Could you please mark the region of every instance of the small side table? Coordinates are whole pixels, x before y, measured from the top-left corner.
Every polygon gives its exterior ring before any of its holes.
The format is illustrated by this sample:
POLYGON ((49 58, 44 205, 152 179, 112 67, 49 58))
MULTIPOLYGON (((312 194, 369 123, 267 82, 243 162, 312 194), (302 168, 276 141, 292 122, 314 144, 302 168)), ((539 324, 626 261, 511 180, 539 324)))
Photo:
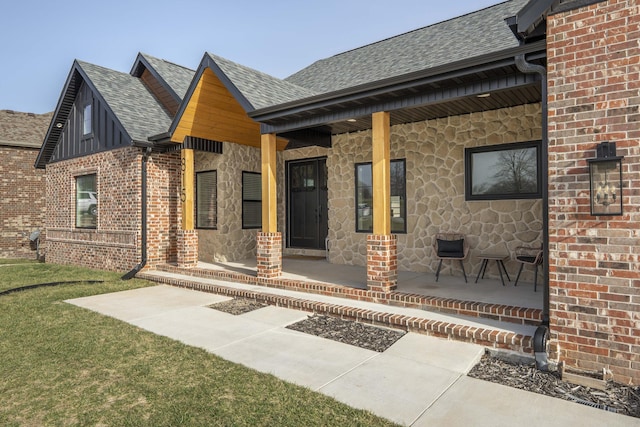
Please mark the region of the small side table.
POLYGON ((487 268, 488 261, 495 260, 498 268, 503 286, 505 286, 503 271, 506 276, 508 281, 510 282, 510 278, 506 269, 504 265, 504 260, 508 259, 510 256, 503 253, 481 253, 478 257, 482 260, 481 267, 476 278, 475 283, 477 283, 480 277, 481 273, 483 279, 487 268))

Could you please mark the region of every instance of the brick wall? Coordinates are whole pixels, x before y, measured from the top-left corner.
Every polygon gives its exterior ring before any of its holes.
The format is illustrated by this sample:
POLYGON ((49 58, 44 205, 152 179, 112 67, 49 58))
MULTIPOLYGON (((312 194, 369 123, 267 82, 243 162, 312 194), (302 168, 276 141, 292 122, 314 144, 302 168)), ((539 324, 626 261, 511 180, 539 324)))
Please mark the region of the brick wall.
POLYGON ((30 248, 29 234, 36 229, 44 230, 45 213, 46 211, 44 170, 35 170, 34 165, 39 149, 0 146, 0 206, 0 258, 35 258, 35 251, 30 248))
MULTIPOLYGON (((141 261, 141 150, 129 147, 50 164, 47 168, 47 262, 77 265, 106 270, 127 272, 141 261), (75 228, 75 177, 88 174, 97 174, 98 212, 95 229, 75 228)), ((148 164, 148 266, 175 260, 175 235, 180 213, 178 194, 179 155, 174 153, 152 156, 148 164)))
POLYGON ((169 262, 176 262, 177 251, 176 242, 176 234, 181 225, 180 179, 180 152, 164 154, 155 154, 150 157, 147 168, 148 181, 147 186, 148 192, 147 239, 148 259, 147 266, 153 266, 169 262))
POLYGON ((549 145, 550 324, 552 356, 573 367, 591 371, 606 369, 612 372, 615 380, 624 383, 640 384, 640 94, 640 8, 635 1, 611 0, 548 17, 549 145), (624 215, 611 217, 590 215, 588 170, 587 159, 596 157, 596 145, 604 140, 617 142, 618 155, 623 155, 623 191, 624 215))

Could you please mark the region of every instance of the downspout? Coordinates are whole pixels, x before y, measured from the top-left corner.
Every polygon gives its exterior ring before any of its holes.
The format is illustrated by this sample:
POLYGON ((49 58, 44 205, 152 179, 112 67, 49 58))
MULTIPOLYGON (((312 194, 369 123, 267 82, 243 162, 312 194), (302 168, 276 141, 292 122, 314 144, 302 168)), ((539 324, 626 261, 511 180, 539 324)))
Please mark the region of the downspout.
POLYGON ((149 146, 143 150, 141 173, 141 251, 141 262, 130 271, 123 276, 122 276, 121 280, 130 280, 146 265, 147 261, 147 169, 148 159, 153 148, 149 146))
POLYGON ((542 322, 536 331, 534 337, 534 350, 537 368, 543 370, 548 370, 547 354, 546 348, 549 332, 549 255, 549 210, 548 206, 549 202, 548 193, 548 92, 547 71, 544 66, 527 62, 524 54, 515 56, 515 64, 519 71, 528 74, 536 73, 540 75, 541 79, 542 115, 542 130, 541 165, 542 171, 541 178, 541 182, 543 197, 543 211, 542 215, 543 227, 543 268, 545 284, 543 292, 543 307, 542 322))

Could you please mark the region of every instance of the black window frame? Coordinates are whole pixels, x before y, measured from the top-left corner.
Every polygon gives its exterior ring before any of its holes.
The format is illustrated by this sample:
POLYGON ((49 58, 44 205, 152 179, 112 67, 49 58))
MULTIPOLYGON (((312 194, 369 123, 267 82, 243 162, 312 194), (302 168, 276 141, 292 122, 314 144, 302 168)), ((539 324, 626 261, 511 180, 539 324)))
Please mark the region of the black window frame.
POLYGON ((260 199, 251 199, 245 197, 245 190, 246 186, 245 181, 249 176, 258 176, 260 181, 260 189, 261 191, 261 173, 257 172, 246 171, 242 171, 242 213, 242 229, 262 229, 262 216, 261 212, 262 208, 262 195, 260 191, 260 199), (258 211, 261 213, 258 216, 259 224, 248 225, 244 222, 246 221, 245 208, 246 205, 256 205, 256 203, 259 207, 258 211))
MULTIPOLYGON (((368 166, 371 171, 371 178, 373 174, 372 169, 372 162, 363 162, 354 164, 355 178, 354 184, 355 190, 354 198, 355 202, 355 231, 358 233, 373 233, 373 206, 369 206, 360 208, 359 197, 358 175, 359 167, 368 166), (359 227, 359 209, 370 209, 371 221, 371 228, 363 228, 359 227)), ((402 191, 399 210, 404 213, 402 230, 393 229, 393 220, 391 226, 391 232, 394 234, 407 234, 407 228, 406 189, 407 188, 406 183, 407 174, 406 165, 406 159, 395 159, 390 161, 391 164, 396 163, 400 163, 403 165, 404 177, 403 191, 402 191)), ((393 186, 390 190, 393 198, 393 186)), ((371 190, 373 193, 373 188, 371 190)))
POLYGON ((97 229, 97 225, 99 212, 98 208, 99 204, 98 201, 98 178, 96 173, 90 173, 82 175, 78 175, 74 177, 74 188, 75 192, 74 197, 74 226, 78 229, 97 229), (80 192, 95 193, 96 203, 96 213, 93 222, 95 223, 91 225, 85 225, 79 223, 82 218, 81 214, 91 215, 89 210, 91 207, 91 203, 88 204, 86 212, 78 213, 79 205, 79 197, 80 192), (93 191, 89 190, 80 190, 78 180, 89 177, 93 177, 94 184, 93 191))
POLYGON ((542 199, 542 144, 541 140, 530 141, 477 147, 465 148, 465 201, 513 200, 520 199, 542 199), (535 167, 536 187, 535 191, 525 192, 514 192, 498 191, 487 193, 474 194, 473 191, 474 182, 473 178, 474 170, 474 156, 492 152, 503 152, 527 149, 535 148, 535 167))
POLYGON ((200 171, 195 173, 195 203, 196 229, 204 229, 217 230, 218 220, 218 201, 217 186, 218 182, 217 177, 217 170, 208 170, 206 171, 200 171), (205 213, 200 211, 200 204, 201 198, 199 197, 200 193, 200 188, 201 178, 213 174, 214 177, 213 194, 212 198, 214 199, 214 217, 215 225, 200 225, 201 215, 205 213))

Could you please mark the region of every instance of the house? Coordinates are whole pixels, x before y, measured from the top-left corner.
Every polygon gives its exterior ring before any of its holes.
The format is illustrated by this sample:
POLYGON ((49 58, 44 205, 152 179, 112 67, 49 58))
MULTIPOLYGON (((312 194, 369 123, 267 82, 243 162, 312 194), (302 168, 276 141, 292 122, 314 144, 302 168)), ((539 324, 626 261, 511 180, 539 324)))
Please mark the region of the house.
POLYGON ((179 215, 178 185, 180 170, 179 162, 171 154, 151 156, 153 148, 147 136, 166 131, 193 75, 192 70, 140 53, 137 57, 130 74, 122 73, 79 61, 74 62, 36 162, 36 168, 47 168, 47 262, 68 263, 112 270, 129 270, 140 263, 142 248, 148 248, 151 263, 175 261, 176 219, 179 215), (149 208, 147 229, 151 230, 148 237, 142 233, 142 193, 148 189, 149 208), (154 185, 143 186, 143 177, 154 185), (96 200, 87 202, 84 198, 96 200))
MULTIPOLYGON (((275 78, 207 52, 194 72, 140 54, 129 75, 78 62, 74 63, 36 164, 48 173, 48 260, 136 272, 145 267, 170 263, 191 270, 199 263, 257 258, 257 284, 279 284, 283 254, 325 255, 331 263, 366 266, 367 297, 381 300, 397 298, 397 271, 434 272, 437 266, 431 243, 439 231, 463 232, 472 250, 466 267, 478 270, 481 252, 503 244, 512 253, 520 244, 544 247, 544 305, 540 321, 548 325, 550 358, 584 370, 608 370, 618 382, 640 384, 639 216, 640 151, 636 124, 640 99, 639 7, 629 0, 510 0, 491 7, 323 59, 285 79, 275 78), (97 215, 79 209, 81 190, 97 193, 97 215)), ((462 275, 459 264, 444 265, 444 274, 462 275)))
POLYGON ((8 110, 0 110, 0 168, 0 258, 36 258, 35 242, 30 241, 31 234, 37 231, 44 232, 46 207, 45 180, 44 171, 34 169, 33 164, 41 146, 44 135, 53 113, 41 114, 25 113, 8 110))

